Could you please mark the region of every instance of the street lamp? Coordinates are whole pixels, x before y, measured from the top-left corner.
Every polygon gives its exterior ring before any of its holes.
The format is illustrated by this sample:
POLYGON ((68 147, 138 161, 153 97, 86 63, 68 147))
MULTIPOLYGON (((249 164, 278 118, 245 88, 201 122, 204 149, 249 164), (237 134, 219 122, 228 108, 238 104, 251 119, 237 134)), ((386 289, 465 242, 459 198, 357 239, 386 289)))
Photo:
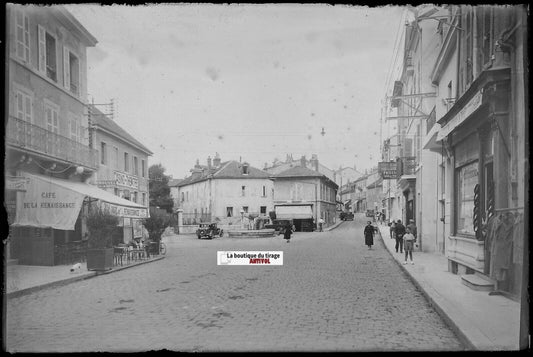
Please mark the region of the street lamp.
POLYGON ((244 213, 245 213, 243 209, 241 208, 240 212, 241 216, 241 226, 243 230, 244 227, 243 219, 244 213))

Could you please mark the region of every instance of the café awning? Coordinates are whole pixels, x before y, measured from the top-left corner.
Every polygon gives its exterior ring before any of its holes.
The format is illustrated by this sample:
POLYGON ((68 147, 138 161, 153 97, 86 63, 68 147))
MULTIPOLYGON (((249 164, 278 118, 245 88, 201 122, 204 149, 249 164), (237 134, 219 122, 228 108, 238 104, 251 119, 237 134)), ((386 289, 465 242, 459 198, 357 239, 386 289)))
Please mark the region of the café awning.
POLYGON ((28 173, 22 174, 29 179, 26 192, 20 194, 17 204, 16 217, 14 225, 40 227, 47 227, 64 230, 73 230, 85 197, 89 197, 98 200, 101 207, 109 209, 111 213, 120 217, 141 218, 148 218, 148 211, 146 207, 124 199, 90 184, 28 173))
POLYGON ((311 205, 288 205, 286 206, 275 206, 276 219, 313 219, 313 214, 312 210, 311 205))

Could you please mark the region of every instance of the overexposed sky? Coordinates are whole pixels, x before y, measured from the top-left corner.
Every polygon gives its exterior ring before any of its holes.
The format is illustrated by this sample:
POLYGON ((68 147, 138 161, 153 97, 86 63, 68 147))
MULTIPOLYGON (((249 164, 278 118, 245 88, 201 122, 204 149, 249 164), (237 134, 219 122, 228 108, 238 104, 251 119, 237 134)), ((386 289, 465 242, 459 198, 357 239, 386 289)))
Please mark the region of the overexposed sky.
POLYGON ((115 121, 154 152, 148 164, 161 163, 174 178, 184 178, 198 159, 202 165, 218 151, 222 160, 241 160, 261 169, 276 158, 284 160, 287 153, 296 158, 317 154, 320 162, 332 169, 356 165, 359 171, 375 166, 379 160, 381 103, 385 95, 385 86, 398 33, 403 30, 404 7, 374 7, 310 4, 255 4, 251 5, 181 4, 138 6, 107 6, 82 4, 66 7, 98 40, 98 45, 88 49, 88 99, 100 104, 114 98, 117 104, 115 121))

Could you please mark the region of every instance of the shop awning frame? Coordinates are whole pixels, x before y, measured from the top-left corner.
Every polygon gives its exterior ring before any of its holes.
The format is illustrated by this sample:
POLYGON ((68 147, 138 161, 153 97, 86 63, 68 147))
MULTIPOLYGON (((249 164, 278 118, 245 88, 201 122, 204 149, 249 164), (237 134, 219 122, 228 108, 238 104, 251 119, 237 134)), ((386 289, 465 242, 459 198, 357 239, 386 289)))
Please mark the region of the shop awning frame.
POLYGON ((312 206, 310 205, 277 205, 275 207, 276 219, 312 219, 313 215, 312 206))

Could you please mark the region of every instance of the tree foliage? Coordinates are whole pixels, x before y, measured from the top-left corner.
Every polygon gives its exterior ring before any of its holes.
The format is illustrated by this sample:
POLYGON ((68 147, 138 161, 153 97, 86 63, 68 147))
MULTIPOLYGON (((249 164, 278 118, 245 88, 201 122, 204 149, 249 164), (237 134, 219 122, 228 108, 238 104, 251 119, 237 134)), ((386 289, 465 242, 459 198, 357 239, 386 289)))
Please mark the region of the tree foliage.
POLYGON ((118 217, 110 213, 110 212, 99 207, 91 207, 86 220, 86 223, 89 234, 88 241, 88 248, 93 249, 113 248, 113 233, 119 222, 118 217))
POLYGON ((172 212, 173 204, 173 200, 170 194, 170 188, 168 185, 170 177, 165 174, 165 168, 160 164, 154 164, 149 167, 149 186, 150 206, 158 207, 165 210, 170 213, 172 212))
POLYGON ((163 233, 170 223, 170 217, 168 213, 164 212, 164 210, 157 209, 152 207, 150 210, 150 217, 143 220, 143 225, 147 230, 149 234, 149 241, 159 242, 163 233))

